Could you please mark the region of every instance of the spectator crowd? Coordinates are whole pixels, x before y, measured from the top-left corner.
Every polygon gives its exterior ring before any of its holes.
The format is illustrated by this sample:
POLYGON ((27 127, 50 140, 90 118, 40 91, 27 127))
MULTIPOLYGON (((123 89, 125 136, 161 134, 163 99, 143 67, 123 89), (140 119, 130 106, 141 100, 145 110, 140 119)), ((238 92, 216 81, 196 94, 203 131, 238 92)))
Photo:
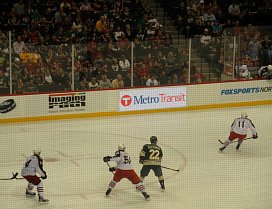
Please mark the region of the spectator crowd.
MULTIPOLYGON (((204 82, 207 80, 199 68, 195 65, 191 66, 191 75, 188 75, 188 55, 185 49, 179 49, 174 46, 171 34, 167 33, 150 6, 149 1, 137 0, 46 0, 18 0, 5 2, 0 9, 1 14, 0 21, 0 87, 3 94, 9 92, 9 86, 11 80, 14 94, 71 90, 73 85, 75 90, 92 90, 110 88, 123 88, 132 86, 146 86, 169 85, 204 82), (9 30, 11 35, 11 52, 9 50, 9 30), (9 78, 12 71, 12 79, 9 78), (12 58, 8 58, 10 53, 12 58)), ((218 62, 214 62, 215 73, 223 73, 219 66, 222 53, 221 43, 222 37, 235 34, 241 36, 241 54, 246 55, 241 57, 241 63, 254 66, 271 64, 272 55, 271 36, 266 36, 250 24, 259 19, 252 9, 254 1, 239 1, 208 0, 172 1, 156 0, 159 4, 165 7, 169 17, 176 25, 178 29, 186 38, 199 37, 199 55, 209 62, 212 54, 218 62), (176 10, 169 10, 171 5, 176 10)))

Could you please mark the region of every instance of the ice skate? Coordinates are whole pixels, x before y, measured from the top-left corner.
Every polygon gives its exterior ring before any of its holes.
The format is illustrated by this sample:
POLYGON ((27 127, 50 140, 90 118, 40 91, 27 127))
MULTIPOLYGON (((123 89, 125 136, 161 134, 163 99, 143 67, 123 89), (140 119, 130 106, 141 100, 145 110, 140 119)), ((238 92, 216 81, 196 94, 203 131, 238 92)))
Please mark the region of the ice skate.
POLYGON ((239 150, 241 143, 238 143, 236 147, 236 150, 239 150))
POLYGON ((149 196, 146 192, 142 192, 142 193, 146 200, 149 200, 150 198, 150 194, 149 196))
POLYGON ((221 152, 227 147, 222 147, 218 149, 221 151, 221 152))
POLYGON ((165 191, 165 186, 163 185, 161 185, 161 190, 164 191, 165 191))
POLYGON ((106 192, 106 196, 107 196, 111 193, 112 189, 110 187, 106 192))
POLYGON ((44 198, 44 197, 39 196, 39 202, 44 203, 50 202, 49 201, 49 200, 44 198))
POLYGON ((161 189, 162 191, 166 191, 165 190, 164 180, 160 180, 159 183, 160 181, 161 189))
POLYGON ((25 192, 26 196, 35 196, 37 194, 34 192, 30 191, 26 189, 26 194, 25 192))

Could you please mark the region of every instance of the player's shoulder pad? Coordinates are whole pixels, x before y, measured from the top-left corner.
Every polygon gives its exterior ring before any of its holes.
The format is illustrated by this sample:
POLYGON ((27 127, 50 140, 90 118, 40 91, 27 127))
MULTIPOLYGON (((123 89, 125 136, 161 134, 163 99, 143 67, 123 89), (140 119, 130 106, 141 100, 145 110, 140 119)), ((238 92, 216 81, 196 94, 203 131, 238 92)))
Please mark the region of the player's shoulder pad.
POLYGON ((252 121, 253 120, 251 120, 247 118, 248 122, 254 127, 255 127, 252 121))

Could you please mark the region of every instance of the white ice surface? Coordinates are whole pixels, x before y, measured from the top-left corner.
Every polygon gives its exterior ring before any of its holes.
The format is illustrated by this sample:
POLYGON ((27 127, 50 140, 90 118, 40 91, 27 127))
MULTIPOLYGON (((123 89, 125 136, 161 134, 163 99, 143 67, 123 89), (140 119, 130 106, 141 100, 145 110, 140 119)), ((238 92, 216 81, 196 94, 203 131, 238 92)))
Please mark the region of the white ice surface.
POLYGON ((24 194, 27 183, 25 180, 16 180, 0 181, 0 209, 34 209, 38 208, 55 209, 113 209, 117 208, 134 209, 138 208, 147 209, 272 209, 272 152, 271 125, 272 111, 270 106, 253 107, 187 112, 179 112, 94 119, 72 120, 19 124, 0 125, 0 178, 10 178, 12 172, 19 172, 27 156, 31 154, 34 147, 41 147, 44 160, 44 167, 49 177, 44 182, 46 197, 50 200, 49 204, 42 205, 38 203, 37 197, 27 198, 24 194), (157 179, 152 172, 144 181, 147 190, 151 197, 151 201, 145 201, 141 194, 126 180, 121 181, 114 189, 109 197, 105 198, 105 192, 112 176, 102 158, 107 155, 113 155, 119 143, 125 143, 128 152, 132 158, 132 162, 136 171, 140 171, 141 166, 138 162, 138 155, 143 145, 148 142, 151 135, 157 135, 159 144, 163 149, 164 153, 163 166, 181 170, 179 172, 163 169, 165 179, 166 191, 161 193, 157 179), (260 139, 247 141, 242 144, 240 151, 236 151, 233 143, 222 154, 217 150, 220 146, 218 139, 225 140, 229 133, 230 126, 235 117, 239 117, 240 113, 246 111, 256 127, 260 139))

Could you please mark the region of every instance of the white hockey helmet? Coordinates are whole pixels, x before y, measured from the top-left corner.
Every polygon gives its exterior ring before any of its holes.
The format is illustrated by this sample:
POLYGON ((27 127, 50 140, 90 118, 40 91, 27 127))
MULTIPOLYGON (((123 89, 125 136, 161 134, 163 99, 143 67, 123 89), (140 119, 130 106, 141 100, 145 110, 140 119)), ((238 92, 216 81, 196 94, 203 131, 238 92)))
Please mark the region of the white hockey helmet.
POLYGON ((41 151, 40 148, 34 148, 33 153, 35 155, 40 155, 41 151))
POLYGON ((241 65, 240 68, 240 70, 247 70, 248 69, 247 65, 243 64, 245 65, 241 65))
POLYGON ((247 118, 248 116, 246 112, 242 112, 241 114, 241 118, 247 118))
POLYGON ((121 150, 123 150, 124 151, 126 147, 125 146, 124 144, 119 144, 118 147, 119 152, 121 150))

